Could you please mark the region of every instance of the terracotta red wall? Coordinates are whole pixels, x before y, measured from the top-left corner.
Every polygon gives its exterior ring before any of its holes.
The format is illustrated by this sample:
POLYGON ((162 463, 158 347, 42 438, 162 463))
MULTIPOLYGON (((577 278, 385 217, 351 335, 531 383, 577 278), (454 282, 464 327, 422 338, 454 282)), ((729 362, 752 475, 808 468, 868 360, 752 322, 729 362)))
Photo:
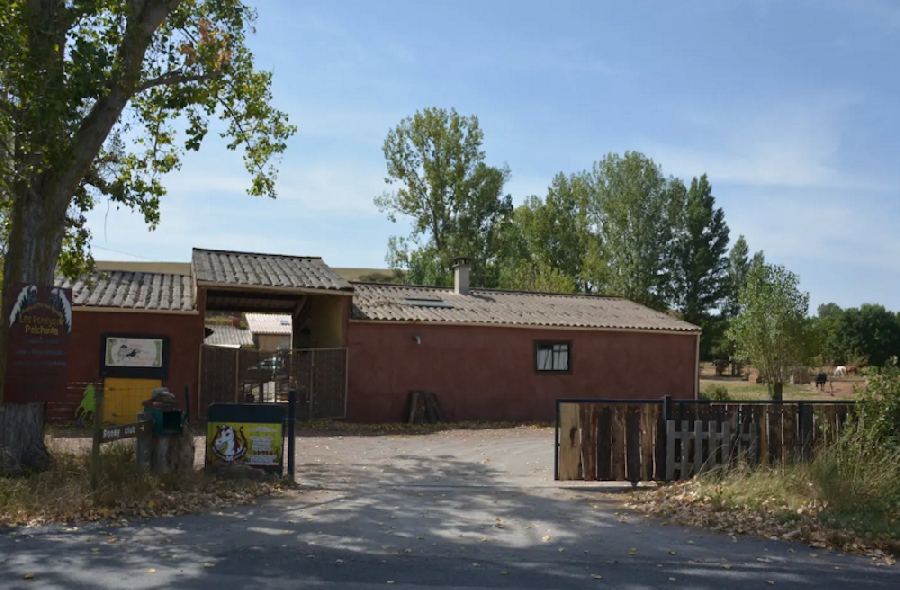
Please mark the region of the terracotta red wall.
MULTIPOLYGON (((198 314, 174 314, 139 312, 109 312, 79 311, 76 306, 73 315, 73 331, 69 362, 68 383, 103 382, 99 373, 100 363, 101 334, 107 332, 134 334, 161 335, 170 337, 170 352, 168 378, 162 382, 174 393, 182 407, 184 403, 184 386, 190 386, 192 402, 196 401, 199 371, 199 349, 204 337, 203 318, 198 314)), ((49 420, 72 420, 75 409, 83 397, 83 389, 69 389, 65 403, 48 403, 47 416, 49 420)), ((191 408, 191 413, 196 415, 196 408, 191 408)))
POLYGON ((447 421, 474 420, 549 421, 554 419, 555 399, 579 397, 594 398, 658 398, 667 394, 680 399, 693 399, 696 379, 696 335, 601 331, 561 330, 440 325, 372 323, 350 321, 349 326, 349 363, 348 420, 363 422, 397 422, 403 420, 409 390, 421 390, 436 393, 447 421), (539 374, 535 372, 534 340, 572 340, 572 374, 539 374), (413 337, 417 335, 422 338, 419 346, 413 337))

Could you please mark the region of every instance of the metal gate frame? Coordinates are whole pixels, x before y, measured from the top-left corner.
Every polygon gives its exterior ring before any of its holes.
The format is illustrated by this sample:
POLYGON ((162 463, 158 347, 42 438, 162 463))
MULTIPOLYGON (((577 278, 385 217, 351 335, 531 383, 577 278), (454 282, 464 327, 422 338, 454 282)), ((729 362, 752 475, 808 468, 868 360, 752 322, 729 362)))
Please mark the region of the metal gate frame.
POLYGON ((321 348, 295 349, 270 352, 248 349, 222 347, 203 344, 201 348, 199 361, 198 416, 205 420, 207 405, 218 402, 235 403, 275 403, 287 406, 289 388, 297 390, 296 420, 314 420, 341 419, 346 418, 349 359, 348 348, 321 348))

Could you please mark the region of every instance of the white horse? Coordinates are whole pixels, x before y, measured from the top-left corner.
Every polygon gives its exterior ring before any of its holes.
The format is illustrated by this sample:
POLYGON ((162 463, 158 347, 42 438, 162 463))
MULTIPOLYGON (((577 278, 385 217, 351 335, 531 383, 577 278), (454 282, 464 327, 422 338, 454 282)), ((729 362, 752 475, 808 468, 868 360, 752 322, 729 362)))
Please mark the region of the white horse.
POLYGON ((843 366, 837 366, 834 371, 834 376, 845 376, 847 375, 847 371, 846 366, 841 365, 843 366))
POLYGON ((215 449, 219 452, 226 462, 233 462, 235 453, 235 432, 232 426, 223 425, 218 428, 214 442, 215 449))

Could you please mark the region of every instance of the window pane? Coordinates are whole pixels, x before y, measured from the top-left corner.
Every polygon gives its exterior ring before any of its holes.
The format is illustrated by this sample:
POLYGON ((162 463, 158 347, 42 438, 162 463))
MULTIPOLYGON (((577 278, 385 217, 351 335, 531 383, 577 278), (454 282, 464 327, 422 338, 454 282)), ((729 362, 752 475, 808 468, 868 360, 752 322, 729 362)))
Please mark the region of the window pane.
POLYGON ((536 346, 536 367, 538 371, 569 371, 569 355, 570 345, 567 343, 543 343, 536 346))
POLYGON ((552 364, 551 355, 549 347, 539 346, 537 353, 537 369, 543 371, 548 370, 552 370, 552 364))

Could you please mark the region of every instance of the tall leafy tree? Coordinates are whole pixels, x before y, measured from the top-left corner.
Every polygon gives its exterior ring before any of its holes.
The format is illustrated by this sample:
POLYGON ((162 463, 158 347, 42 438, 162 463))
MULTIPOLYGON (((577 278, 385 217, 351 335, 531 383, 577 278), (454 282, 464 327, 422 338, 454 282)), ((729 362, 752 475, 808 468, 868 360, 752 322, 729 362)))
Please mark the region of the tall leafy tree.
POLYGON ((676 208, 679 212, 674 232, 673 259, 674 306, 687 321, 699 324, 709 315, 710 311, 718 307, 727 293, 729 262, 728 252, 729 230, 722 208, 716 208, 711 186, 705 174, 700 179, 694 178, 689 189, 684 194, 683 203, 677 203, 676 208))
MULTIPOLYGON (((253 31, 254 11, 239 0, 112 0, 101 2, 82 0, 5 0, 0 7, 0 136, 2 158, 0 186, 8 208, 9 229, 4 268, 3 298, 5 310, 11 284, 18 281, 52 284, 57 268, 72 276, 90 265, 89 238, 84 213, 104 201, 138 210, 152 229, 159 221, 159 200, 165 193, 162 176, 178 168, 183 151, 199 149, 211 117, 221 117, 229 149, 241 149, 251 178, 249 192, 253 195, 275 196, 275 170, 271 162, 286 148, 286 140, 294 131, 285 114, 271 106, 270 73, 257 70, 244 39, 253 31)), ((41 404, 0 404, 0 468, 39 467, 48 459, 43 443, 41 404)), ((0 364, 5 360, 8 325, 0 321, 0 364)))
POLYGON ((825 304, 820 304, 817 310, 817 315, 813 320, 812 326, 816 343, 817 355, 822 364, 833 365, 843 362, 846 355, 847 347, 841 336, 841 329, 843 322, 844 310, 834 302, 825 304))
POLYGON ((673 236, 672 188, 657 164, 643 154, 636 152, 626 152, 623 157, 613 153, 595 163, 590 177, 592 196, 592 213, 595 226, 602 238, 601 258, 605 266, 602 277, 597 277, 608 294, 618 295, 657 309, 666 309, 671 293, 671 251, 673 236))
POLYGON ((726 274, 726 290, 722 308, 722 315, 728 319, 735 317, 739 311, 739 295, 746 282, 750 267, 749 250, 747 242, 744 235, 740 235, 732 247, 728 255, 728 262, 726 274))
POLYGON ((409 280, 423 284, 450 284, 452 263, 454 257, 465 256, 472 262, 472 284, 487 287, 497 285, 499 272, 497 256, 503 228, 513 210, 511 196, 503 194, 504 185, 510 177, 510 169, 487 166, 482 149, 483 135, 476 116, 461 116, 453 109, 428 108, 402 120, 387 136, 382 148, 387 162, 387 185, 399 184, 398 189, 375 198, 376 205, 394 222, 400 216, 411 218, 413 228, 410 236, 390 238, 387 261, 394 269, 407 269, 409 280))
POLYGON ((673 192, 674 205, 677 219, 672 253, 673 303, 685 320, 702 327, 704 336, 701 341, 701 354, 706 357, 711 346, 712 334, 717 331, 713 327, 719 318, 710 312, 720 306, 728 292, 728 280, 729 260, 728 255, 729 229, 725 221, 724 211, 716 206, 710 183, 705 174, 698 179, 694 178, 689 189, 683 193, 683 200, 679 198, 679 193, 673 192))
POLYGON ((864 304, 858 308, 851 308, 844 311, 838 328, 837 339, 844 347, 844 353, 840 359, 844 362, 850 362, 851 358, 861 355, 869 364, 883 367, 892 356, 900 355, 900 323, 895 315, 878 304, 864 304))
POLYGON ((532 283, 544 290, 552 288, 569 292, 590 292, 597 287, 590 282, 590 269, 598 253, 599 238, 590 231, 588 214, 589 186, 585 173, 567 176, 561 173, 555 176, 544 199, 533 195, 516 209, 506 239, 515 241, 513 247, 506 250, 504 265, 511 267, 513 272, 503 272, 500 285, 506 288, 523 288, 532 283))
POLYGON ((809 323, 807 319, 809 295, 799 290, 799 277, 782 266, 763 264, 751 265, 746 284, 739 294, 739 311, 728 329, 728 338, 736 344, 736 357, 753 364, 766 380, 774 400, 782 398, 783 385, 790 377, 793 366, 806 364, 809 354, 809 323))

